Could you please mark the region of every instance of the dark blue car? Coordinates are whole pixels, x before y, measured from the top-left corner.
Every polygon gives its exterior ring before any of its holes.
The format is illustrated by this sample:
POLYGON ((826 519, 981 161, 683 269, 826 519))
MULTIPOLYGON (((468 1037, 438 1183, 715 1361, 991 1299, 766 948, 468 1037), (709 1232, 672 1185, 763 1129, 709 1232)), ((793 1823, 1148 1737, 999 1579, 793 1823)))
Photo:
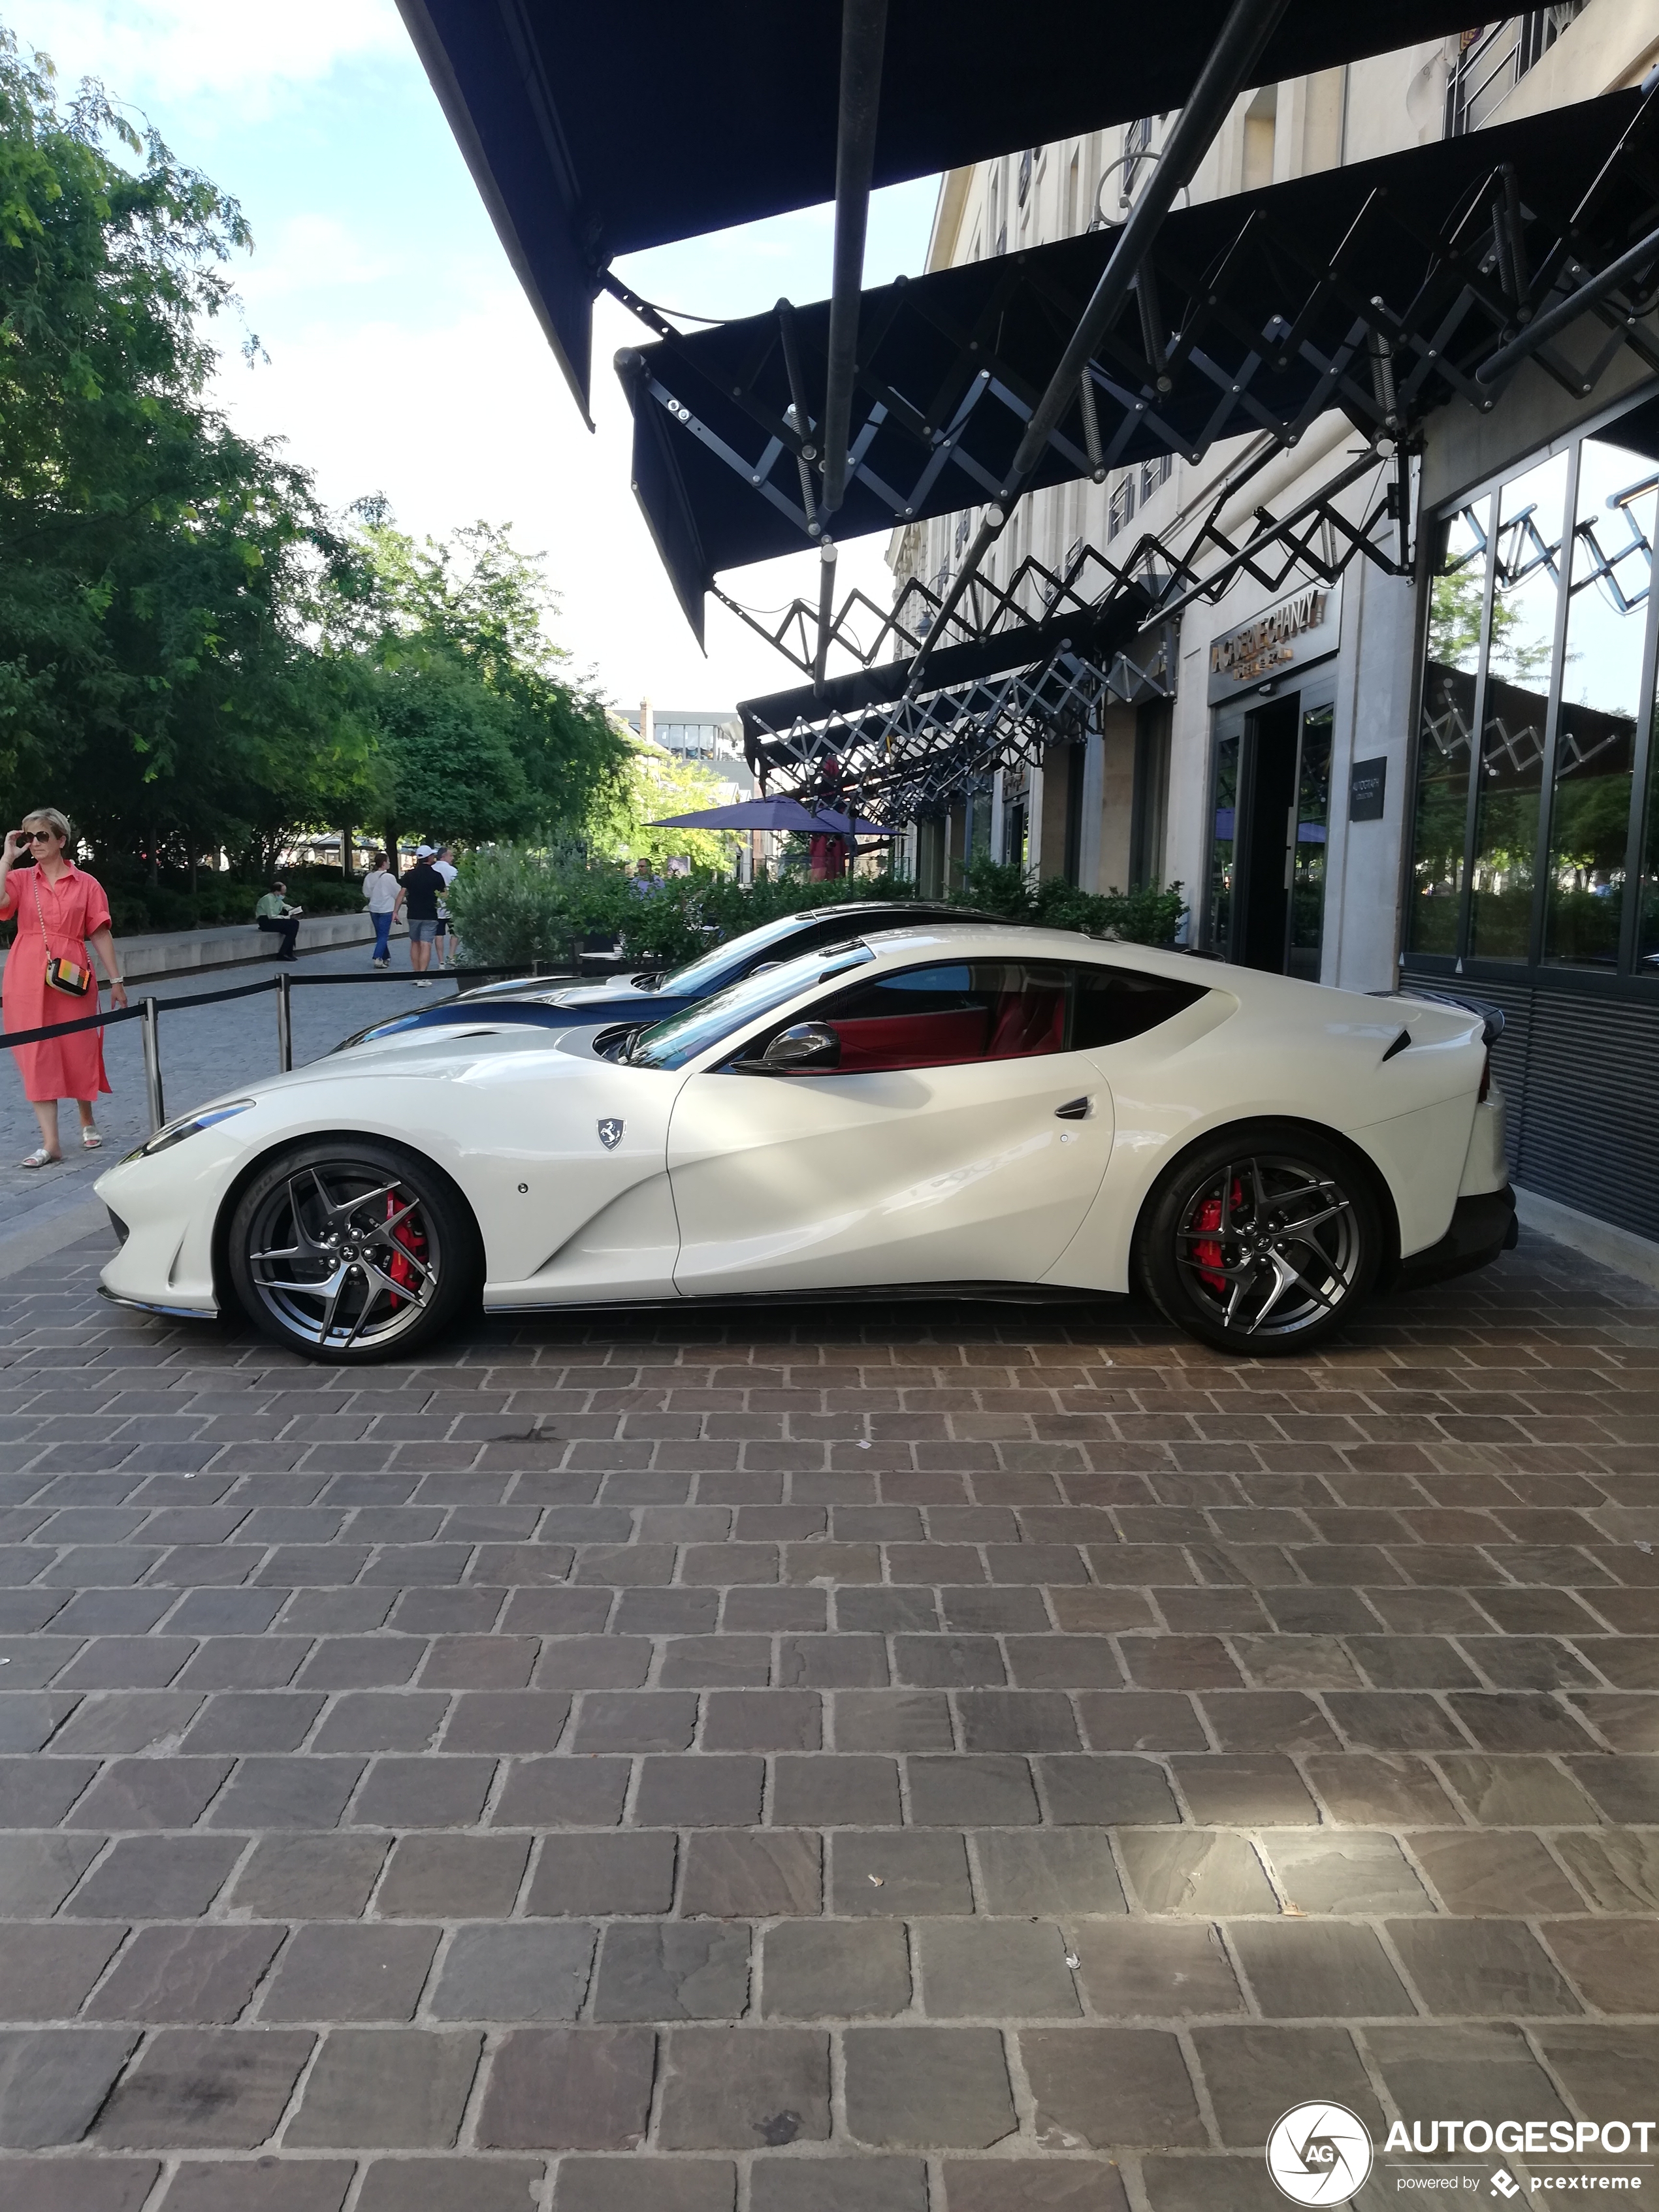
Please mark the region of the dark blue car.
POLYGON ((781 918, 719 945, 678 969, 580 985, 531 976, 491 984, 370 1025, 342 1042, 337 1051, 406 1032, 477 1022, 480 1016, 554 1029, 589 1028, 659 1021, 770 964, 776 964, 854 934, 940 921, 982 923, 991 917, 937 903, 866 900, 822 906, 781 918))

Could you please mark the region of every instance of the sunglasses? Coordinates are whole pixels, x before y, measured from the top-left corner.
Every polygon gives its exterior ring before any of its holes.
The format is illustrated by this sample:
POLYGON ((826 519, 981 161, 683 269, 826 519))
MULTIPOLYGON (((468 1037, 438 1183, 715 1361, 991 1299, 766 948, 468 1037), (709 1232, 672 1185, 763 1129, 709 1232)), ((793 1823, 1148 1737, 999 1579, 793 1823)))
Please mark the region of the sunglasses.
POLYGON ((18 834, 21 842, 36 843, 47 843, 56 842, 58 833, 47 829, 27 830, 21 830, 18 834))

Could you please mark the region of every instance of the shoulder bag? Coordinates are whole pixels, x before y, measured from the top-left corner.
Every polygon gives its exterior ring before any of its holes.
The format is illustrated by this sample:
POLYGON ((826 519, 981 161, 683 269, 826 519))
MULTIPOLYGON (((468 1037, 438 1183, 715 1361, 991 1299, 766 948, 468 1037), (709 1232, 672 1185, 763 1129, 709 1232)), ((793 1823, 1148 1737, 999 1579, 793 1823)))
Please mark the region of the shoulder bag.
MULTIPOLYGON (((45 969, 45 979, 48 988, 76 998, 84 998, 91 988, 92 976, 89 971, 72 960, 52 956, 48 950, 45 969)), ((33 891, 43 943, 46 941, 46 929, 40 900, 38 868, 34 874, 33 891)))

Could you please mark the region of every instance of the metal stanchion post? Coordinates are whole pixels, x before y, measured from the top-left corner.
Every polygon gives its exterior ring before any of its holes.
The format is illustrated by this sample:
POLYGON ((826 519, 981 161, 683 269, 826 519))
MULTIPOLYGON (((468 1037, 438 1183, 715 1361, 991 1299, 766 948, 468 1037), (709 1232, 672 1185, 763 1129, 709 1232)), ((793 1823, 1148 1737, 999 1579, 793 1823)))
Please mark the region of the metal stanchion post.
POLYGON ((162 1127, 166 1117, 161 1071, 159 1049, 159 1010, 154 995, 144 998, 143 1003, 143 1048, 147 1096, 152 1133, 162 1127))
POLYGON ((291 1073, 293 1066, 293 1050, 290 979, 285 972, 279 972, 276 977, 276 1013, 280 1070, 291 1073))

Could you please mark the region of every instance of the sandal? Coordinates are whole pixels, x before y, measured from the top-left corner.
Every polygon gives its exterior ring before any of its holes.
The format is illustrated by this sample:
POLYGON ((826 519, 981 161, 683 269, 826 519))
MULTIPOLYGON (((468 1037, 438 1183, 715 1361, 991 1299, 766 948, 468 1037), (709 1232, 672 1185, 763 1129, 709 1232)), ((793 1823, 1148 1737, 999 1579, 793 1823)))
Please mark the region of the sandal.
POLYGON ((62 1164, 62 1155, 53 1153, 41 1146, 19 1162, 19 1165, 25 1170, 38 1170, 48 1164, 62 1164))
POLYGON ((101 1148, 104 1141, 101 1134, 95 1127, 89 1125, 83 1125, 81 1133, 81 1142, 83 1148, 88 1151, 101 1148))

